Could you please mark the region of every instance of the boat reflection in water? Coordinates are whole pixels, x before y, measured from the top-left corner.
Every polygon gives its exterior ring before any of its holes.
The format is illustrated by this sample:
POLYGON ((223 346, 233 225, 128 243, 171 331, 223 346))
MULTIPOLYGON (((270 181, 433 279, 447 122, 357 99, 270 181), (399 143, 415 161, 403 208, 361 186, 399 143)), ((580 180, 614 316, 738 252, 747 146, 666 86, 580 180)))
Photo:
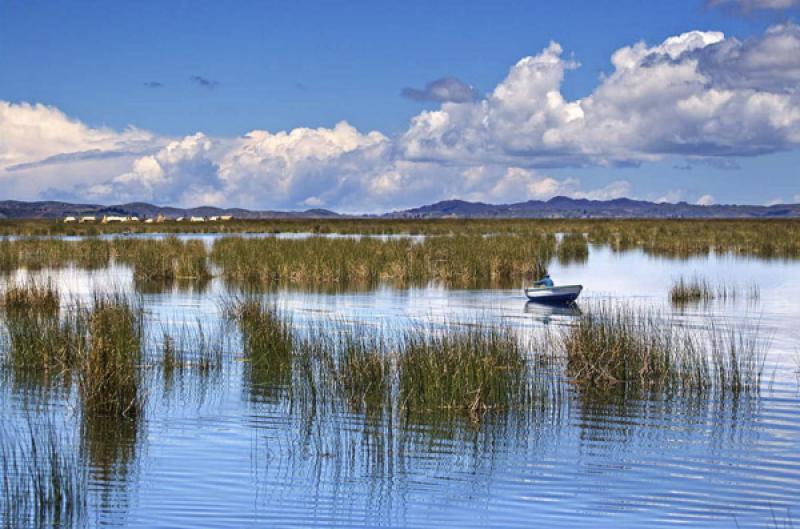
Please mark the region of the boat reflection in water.
POLYGON ((553 317, 559 318, 566 317, 577 317, 583 314, 578 304, 574 302, 566 304, 548 304, 531 301, 527 301, 524 307, 524 313, 533 315, 535 319, 547 324, 551 322, 553 317))

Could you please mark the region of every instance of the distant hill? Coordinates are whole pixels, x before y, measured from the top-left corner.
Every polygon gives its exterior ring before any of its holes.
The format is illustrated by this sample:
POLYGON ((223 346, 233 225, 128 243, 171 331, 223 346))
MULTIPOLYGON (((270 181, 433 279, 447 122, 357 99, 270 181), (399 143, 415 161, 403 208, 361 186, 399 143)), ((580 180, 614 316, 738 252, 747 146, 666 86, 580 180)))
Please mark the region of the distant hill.
POLYGON ((208 216, 231 215, 236 218, 256 219, 261 218, 330 218, 339 217, 337 213, 322 209, 313 209, 296 212, 272 211, 254 211, 237 208, 219 208, 207 206, 192 208, 163 207, 141 202, 112 205, 78 204, 54 201, 27 202, 21 201, 0 201, 0 219, 56 219, 68 216, 77 216, 88 215, 101 216, 105 215, 134 216, 145 218, 155 217, 160 214, 169 217, 192 216, 208 216))
POLYGON ((673 203, 658 203, 621 198, 610 200, 599 200, 577 199, 562 196, 558 196, 546 201, 533 200, 524 202, 497 205, 457 200, 443 201, 420 207, 391 213, 386 215, 395 218, 444 218, 448 217, 469 218, 774 218, 800 217, 800 204, 783 204, 768 206, 746 205, 715 205, 705 206, 689 204, 685 202, 673 203))
MULTIPOLYGON (((508 204, 493 204, 455 200, 449 200, 406 210, 400 210, 380 215, 381 218, 417 219, 436 218, 791 218, 800 217, 800 204, 781 204, 769 206, 747 205, 716 205, 704 206, 685 203, 658 203, 622 198, 604 201, 600 200, 576 199, 559 196, 546 201, 534 200, 508 204)), ((238 208, 219 208, 207 206, 192 208, 180 208, 155 205, 141 202, 113 205, 79 204, 54 201, 29 202, 21 201, 0 201, 0 219, 56 219, 68 216, 95 215, 130 215, 142 218, 154 217, 160 214, 169 217, 231 215, 236 218, 252 219, 309 218, 325 219, 344 217, 338 213, 324 209, 311 209, 303 211, 250 210, 238 208)))

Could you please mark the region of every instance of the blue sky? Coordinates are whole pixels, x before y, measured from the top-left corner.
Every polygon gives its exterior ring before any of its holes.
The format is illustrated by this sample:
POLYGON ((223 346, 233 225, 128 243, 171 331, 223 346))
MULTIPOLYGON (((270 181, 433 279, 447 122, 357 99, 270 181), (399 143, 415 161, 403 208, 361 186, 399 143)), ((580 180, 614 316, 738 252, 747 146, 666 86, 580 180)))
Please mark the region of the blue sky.
MULTIPOLYGON (((724 33, 725 41, 759 44, 777 26, 783 43, 795 37, 798 8, 794 0, 728 0, 712 6, 703 1, 445 2, 49 2, 0 0, 0 124, 0 185, 6 198, 58 198, 110 202, 137 199, 186 204, 197 202, 289 209, 319 206, 343 210, 383 210, 448 198, 500 201, 546 198, 554 193, 603 198, 621 193, 642 198, 740 202, 800 201, 798 123, 766 124, 748 111, 759 92, 783 97, 767 110, 789 116, 798 111, 797 82, 791 44, 776 48, 784 63, 754 69, 740 62, 720 62, 709 52, 708 86, 751 101, 717 111, 722 113, 634 146, 643 134, 621 132, 618 143, 608 143, 597 128, 609 127, 609 115, 598 116, 579 133, 559 121, 569 107, 538 115, 550 85, 537 92, 531 83, 515 90, 531 90, 528 104, 516 100, 513 107, 489 98, 522 58, 559 56, 562 77, 555 89, 567 103, 589 99, 615 71, 611 54, 642 41, 654 49, 666 39, 693 31, 724 33), (475 92, 474 100, 457 103, 426 95, 425 85, 448 77, 475 92), (449 130, 431 130, 430 122, 413 124, 426 111, 447 113, 449 130), (714 126, 718 122, 747 132, 734 139, 714 126), (561 52, 542 55, 553 40, 561 52), (403 89, 416 89, 420 97, 403 97, 403 89), (482 101, 498 106, 482 114, 482 101), (731 78, 753 79, 745 87, 731 78), (513 121, 527 111, 531 119, 513 121), (530 125, 543 120, 547 130, 530 125)), ((615 97, 614 124, 640 111, 615 97)), ((644 71, 631 82, 644 86, 659 76, 681 73, 644 71)), ((665 101, 651 100, 654 106, 682 105, 699 94, 684 94, 665 101)), ((672 61, 688 61, 703 51, 693 47, 672 61)), ((719 38, 708 37, 704 50, 720 47, 719 38)), ((665 121, 639 125, 648 134, 665 121)), ((639 91, 625 80, 625 91, 639 91)))

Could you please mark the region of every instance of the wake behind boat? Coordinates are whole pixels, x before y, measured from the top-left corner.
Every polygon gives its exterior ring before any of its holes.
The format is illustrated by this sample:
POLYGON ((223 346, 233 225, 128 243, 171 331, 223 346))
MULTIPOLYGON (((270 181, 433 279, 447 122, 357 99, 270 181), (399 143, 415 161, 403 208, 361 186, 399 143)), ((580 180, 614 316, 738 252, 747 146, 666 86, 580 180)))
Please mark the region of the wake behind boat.
POLYGON ((536 286, 525 289, 525 293, 529 300, 536 302, 543 303, 565 304, 570 303, 576 300, 582 291, 582 285, 567 285, 563 286, 536 286))

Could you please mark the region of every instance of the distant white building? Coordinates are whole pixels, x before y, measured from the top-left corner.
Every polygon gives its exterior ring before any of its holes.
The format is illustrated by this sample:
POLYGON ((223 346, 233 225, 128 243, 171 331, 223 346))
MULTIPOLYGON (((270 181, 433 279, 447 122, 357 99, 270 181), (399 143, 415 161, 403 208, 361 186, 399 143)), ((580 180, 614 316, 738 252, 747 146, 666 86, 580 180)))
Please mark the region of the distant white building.
POLYGON ((190 222, 205 222, 206 220, 204 217, 200 216, 193 216, 191 217, 190 218, 190 222))
POLYGON ((73 223, 77 222, 77 221, 76 217, 72 216, 66 216, 63 220, 64 223, 73 223))
POLYGON ((113 216, 108 215, 104 216, 101 222, 103 223, 122 222, 126 222, 128 221, 128 217, 124 216, 113 216))
POLYGON ((232 220, 233 216, 231 215, 223 215, 219 217, 219 220, 223 221, 227 221, 232 220))
POLYGON ((81 224, 82 223, 89 222, 94 222, 96 221, 96 217, 94 216, 82 216, 80 219, 81 224))
POLYGON ((154 219, 153 218, 149 218, 144 221, 146 224, 150 224, 154 223, 154 219))
POLYGON ((181 222, 185 220, 184 217, 180 216, 182 217, 178 217, 174 220, 177 222, 181 222))

